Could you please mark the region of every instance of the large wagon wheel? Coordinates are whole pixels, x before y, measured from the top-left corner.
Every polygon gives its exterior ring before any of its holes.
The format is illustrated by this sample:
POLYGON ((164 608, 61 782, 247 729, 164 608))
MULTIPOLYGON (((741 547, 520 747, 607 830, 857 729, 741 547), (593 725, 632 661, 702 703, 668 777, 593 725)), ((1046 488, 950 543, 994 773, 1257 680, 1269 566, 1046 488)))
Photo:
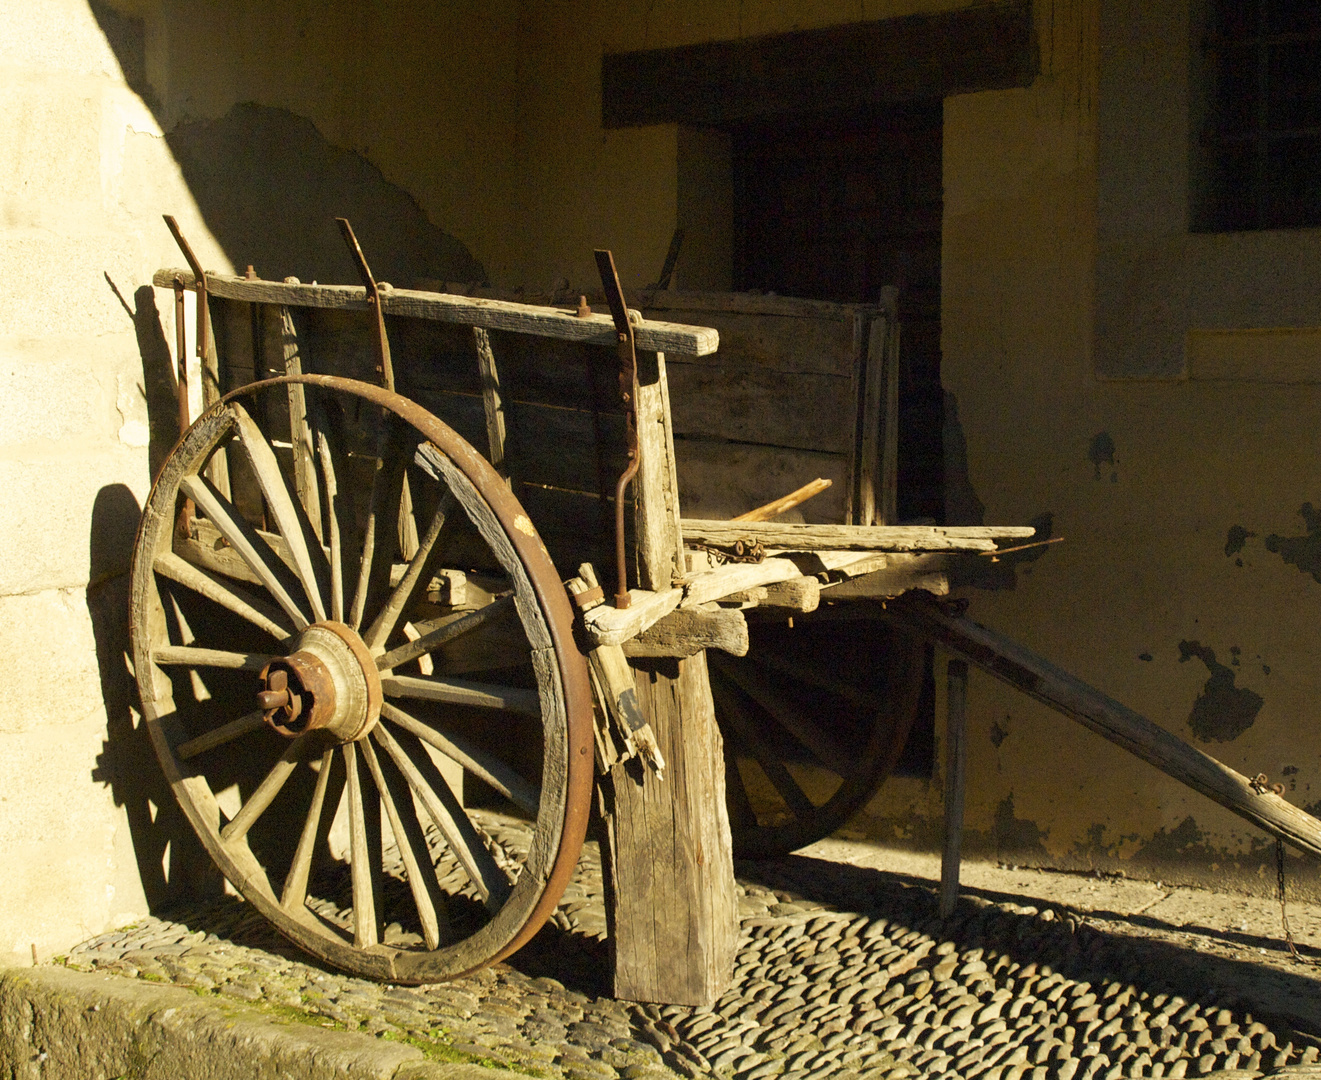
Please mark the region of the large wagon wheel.
POLYGON ((387 390, 333 376, 296 376, 253 384, 225 398, 190 427, 163 467, 146 506, 132 568, 133 654, 143 709, 157 755, 194 829, 226 877, 289 939, 332 965, 373 978, 411 984, 455 977, 508 955, 531 938, 553 910, 579 857, 589 808, 592 771, 590 690, 565 591, 535 530, 506 485, 473 448, 423 408, 387 390), (465 809, 453 781, 478 779, 490 802, 533 821, 530 847, 498 816, 465 809), (447 605, 433 586, 450 580, 438 570, 465 567, 483 575, 466 608, 447 605))
POLYGON ((885 621, 800 619, 794 628, 781 623, 753 625, 748 656, 740 658, 710 652, 714 706, 725 743, 726 785, 735 856, 746 858, 773 858, 813 843, 838 829, 865 804, 899 761, 917 710, 924 672, 922 644, 885 621))

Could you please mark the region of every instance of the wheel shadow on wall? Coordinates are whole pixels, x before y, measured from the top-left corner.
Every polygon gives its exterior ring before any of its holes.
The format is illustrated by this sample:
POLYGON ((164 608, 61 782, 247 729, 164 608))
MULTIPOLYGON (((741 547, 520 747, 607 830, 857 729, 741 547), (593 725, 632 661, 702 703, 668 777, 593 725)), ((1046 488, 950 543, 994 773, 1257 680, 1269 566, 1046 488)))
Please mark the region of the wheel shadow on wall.
POLYGON ((106 734, 91 779, 109 787, 116 806, 124 809, 144 896, 150 910, 157 911, 184 902, 219 896, 223 888, 221 877, 181 811, 157 760, 142 716, 129 663, 129 565, 141 510, 134 493, 124 484, 103 486, 94 502, 91 523, 89 584, 85 593, 93 630, 102 695, 107 715, 106 734))

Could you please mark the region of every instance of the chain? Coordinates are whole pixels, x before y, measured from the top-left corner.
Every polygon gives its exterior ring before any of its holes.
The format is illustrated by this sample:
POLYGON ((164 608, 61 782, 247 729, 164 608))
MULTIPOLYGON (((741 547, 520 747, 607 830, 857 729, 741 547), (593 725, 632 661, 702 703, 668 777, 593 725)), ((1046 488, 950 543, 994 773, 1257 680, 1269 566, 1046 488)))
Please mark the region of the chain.
POLYGON ((707 544, 687 541, 686 546, 707 552, 714 556, 718 566, 728 562, 745 563, 761 563, 765 557, 765 551, 761 542, 749 538, 737 540, 730 544, 724 545, 707 544))
POLYGON ((1285 859, 1284 846, 1283 840, 1276 838, 1277 888, 1284 937, 1290 953, 1295 962, 1305 964, 1315 964, 1315 961, 1309 960, 1301 956, 1297 950, 1288 919, 1286 907, 1285 859))

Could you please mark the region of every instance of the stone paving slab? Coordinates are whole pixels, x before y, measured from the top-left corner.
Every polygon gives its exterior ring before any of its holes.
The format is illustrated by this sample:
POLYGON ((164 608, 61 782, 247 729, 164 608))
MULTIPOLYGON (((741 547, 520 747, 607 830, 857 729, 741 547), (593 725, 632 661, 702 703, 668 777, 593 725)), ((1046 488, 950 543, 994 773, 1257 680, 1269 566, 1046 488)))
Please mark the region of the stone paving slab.
POLYGON ((1315 992, 1315 981, 1290 972, 1278 972, 1277 1005, 1266 1008, 1243 989, 1245 964, 1160 940, 1131 937, 1067 905, 1027 904, 984 890, 969 890, 950 921, 937 919, 932 885, 914 877, 803 855, 738 867, 741 933, 732 988, 712 1008, 695 1009, 614 1001, 605 993, 608 965, 598 852, 590 843, 559 909, 539 937, 507 963, 451 983, 409 988, 375 984, 319 967, 285 944, 246 904, 231 898, 92 939, 70 953, 66 965, 129 986, 155 981, 190 987, 195 999, 282 1011, 284 1017, 415 1051, 557 1080, 664 1080, 705 1076, 750 1080, 889 1080, 918 1075, 978 1080, 1117 1080, 1121 1077, 1316 1075, 1320 1034, 1278 1003, 1315 992))
POLYGON ((407 1044, 318 1027, 232 1000, 206 1000, 184 989, 110 975, 81 973, 54 967, 0 971, 0 1073, 16 1080, 88 1080, 182 1078, 189 1080, 454 1080, 512 1080, 511 1073, 470 1064, 427 1061, 422 1050, 407 1044))

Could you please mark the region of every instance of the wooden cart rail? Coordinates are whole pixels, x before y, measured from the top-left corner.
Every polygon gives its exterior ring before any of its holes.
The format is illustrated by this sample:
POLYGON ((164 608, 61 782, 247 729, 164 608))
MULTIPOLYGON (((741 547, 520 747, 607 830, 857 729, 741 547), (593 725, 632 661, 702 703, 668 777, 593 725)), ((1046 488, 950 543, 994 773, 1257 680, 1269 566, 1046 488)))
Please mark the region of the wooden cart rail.
MULTIPOLYGON (((617 337, 609 314, 578 316, 575 312, 512 302, 381 287, 382 309, 385 314, 418 318, 497 330, 504 330, 573 342, 613 347, 617 337)), ((248 302, 330 310, 367 312, 368 305, 364 286, 306 284, 249 279, 241 276, 206 273, 207 290, 214 297, 248 302)), ((719 334, 713 329, 647 321, 637 327, 636 338, 639 349, 692 356, 705 356, 718 350, 719 334)), ((154 286, 172 289, 178 280, 187 288, 195 287, 195 276, 186 269, 161 269, 153 277, 154 286)))

